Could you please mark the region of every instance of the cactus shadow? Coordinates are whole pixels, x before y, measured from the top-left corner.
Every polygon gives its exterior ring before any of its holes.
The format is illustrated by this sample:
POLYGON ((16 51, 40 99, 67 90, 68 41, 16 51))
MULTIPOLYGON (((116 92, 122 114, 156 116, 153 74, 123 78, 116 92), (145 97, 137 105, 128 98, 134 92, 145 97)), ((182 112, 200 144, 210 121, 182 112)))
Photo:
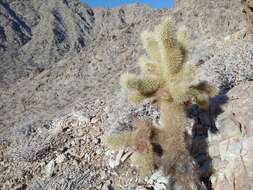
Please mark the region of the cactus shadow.
POLYGON ((208 136, 210 133, 215 134, 219 132, 215 122, 217 118, 223 111, 221 107, 224 104, 228 101, 228 98, 225 91, 221 91, 217 96, 210 99, 210 104, 208 110, 199 109, 197 105, 193 105, 188 111, 188 117, 192 118, 194 121, 192 129, 192 135, 189 142, 189 150, 191 155, 197 164, 199 171, 200 179, 205 185, 208 190, 213 190, 210 178, 213 173, 212 159, 209 154, 208 149, 208 136))

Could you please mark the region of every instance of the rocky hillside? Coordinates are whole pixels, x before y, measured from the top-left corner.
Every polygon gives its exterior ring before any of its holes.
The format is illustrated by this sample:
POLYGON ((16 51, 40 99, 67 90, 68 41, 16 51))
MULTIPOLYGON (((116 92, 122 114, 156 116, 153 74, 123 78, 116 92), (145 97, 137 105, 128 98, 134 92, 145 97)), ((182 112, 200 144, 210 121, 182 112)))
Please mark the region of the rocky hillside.
MULTIPOLYGON (((0 133, 0 189, 64 189, 68 190, 73 189, 172 189, 170 178, 162 176, 159 172, 144 180, 137 175, 135 169, 129 166, 127 160, 131 153, 126 150, 118 152, 112 152, 105 148, 101 142, 101 135, 110 128, 129 128, 129 124, 134 116, 157 118, 160 114, 147 103, 137 107, 128 105, 124 92, 119 91, 118 76, 126 70, 137 71, 136 60, 143 51, 140 40, 141 31, 150 29, 163 18, 169 15, 175 22, 177 28, 185 26, 189 35, 189 48, 188 63, 196 65, 198 70, 198 78, 208 80, 221 88, 223 98, 225 92, 238 85, 243 86, 245 82, 253 79, 253 62, 252 35, 247 31, 241 3, 236 0, 206 1, 200 0, 176 1, 176 7, 171 10, 163 9, 154 9, 145 5, 133 4, 111 9, 98 8, 92 9, 85 5, 80 4, 77 0, 19 1, 0 0, 0 56, 1 60, 0 67, 0 133)), ((193 116, 197 122, 193 127, 197 129, 192 133, 194 157, 199 164, 202 180, 210 190, 212 185, 215 190, 225 189, 223 184, 232 189, 248 187, 248 181, 241 182, 238 176, 231 176, 237 168, 232 166, 242 154, 233 161, 227 162, 230 152, 224 152, 221 145, 220 153, 215 154, 212 147, 219 147, 219 143, 230 142, 230 137, 236 137, 238 141, 248 142, 251 132, 241 136, 240 131, 230 136, 223 136, 217 141, 209 129, 216 124, 221 133, 229 128, 230 118, 225 127, 220 127, 222 115, 217 110, 217 98, 213 101, 214 107, 210 108, 210 113, 204 113, 199 110, 193 110, 193 116), (211 143, 210 147, 202 146, 208 144, 208 138, 211 143), (219 114, 218 123, 214 122, 219 114), (224 172, 223 168, 227 168, 228 173, 224 172), (213 173, 212 166, 217 172, 213 173), (216 162, 212 165, 212 158, 216 162)), ((227 95, 231 100, 235 96, 252 102, 251 97, 239 94, 233 90, 227 95)), ((249 131, 253 128, 252 122, 239 118, 240 122, 249 131)), ((224 113, 231 113, 231 105, 224 108, 224 113)), ((252 179, 252 174, 247 172, 248 179, 252 179)), ((181 189, 174 184, 174 189, 181 189)), ((246 86, 253 85, 249 81, 246 86)), ((248 102, 244 107, 251 106, 248 102)), ((247 154, 248 161, 251 154, 247 154)), ((243 169, 241 173, 249 170, 243 169)), ((228 104, 232 105, 228 99, 228 104)))
POLYGON ((6 60, 0 64, 0 75, 1 85, 14 82, 21 77, 25 77, 33 70, 38 69, 42 70, 67 57, 74 55, 87 45, 91 37, 91 32, 93 25, 93 11, 87 6, 78 2, 80 1, 66 0, 54 0, 38 1, 34 0, 24 1, 15 1, 4 0, 0 2, 0 54, 1 60, 6 60))

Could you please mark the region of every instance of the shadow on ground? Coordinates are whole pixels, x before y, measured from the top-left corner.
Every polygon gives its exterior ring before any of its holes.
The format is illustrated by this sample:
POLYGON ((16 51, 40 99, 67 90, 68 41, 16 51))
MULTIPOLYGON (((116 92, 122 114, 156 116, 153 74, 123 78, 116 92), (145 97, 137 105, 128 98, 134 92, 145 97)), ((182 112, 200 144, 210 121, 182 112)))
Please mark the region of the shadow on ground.
POLYGON ((199 169, 200 179, 206 186, 208 190, 213 190, 210 178, 213 172, 212 159, 209 154, 208 149, 208 134, 211 133, 219 133, 219 132, 216 126, 215 121, 218 115, 222 113, 221 105, 225 104, 228 100, 228 97, 226 96, 226 92, 221 91, 217 96, 210 99, 209 107, 207 110, 199 109, 197 105, 193 105, 189 110, 188 115, 190 118, 194 119, 194 125, 193 123, 191 142, 190 151, 191 155, 194 159, 198 165, 199 169))

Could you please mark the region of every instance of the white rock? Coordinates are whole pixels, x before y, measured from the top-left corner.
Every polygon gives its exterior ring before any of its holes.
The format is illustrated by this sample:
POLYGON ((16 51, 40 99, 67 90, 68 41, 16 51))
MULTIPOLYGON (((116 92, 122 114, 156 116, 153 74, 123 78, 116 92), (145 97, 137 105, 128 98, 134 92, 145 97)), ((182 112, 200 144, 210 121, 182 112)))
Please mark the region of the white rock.
POLYGON ((64 154, 61 154, 57 156, 55 160, 56 163, 59 164, 63 162, 64 162, 65 158, 66 158, 64 154))
POLYGON ((97 149, 96 152, 96 154, 100 155, 103 151, 102 149, 97 149))
POLYGON ((57 126, 51 129, 50 132, 53 136, 56 136, 60 134, 61 132, 62 134, 62 127, 59 125, 57 125, 57 126))
POLYGON ((95 117, 91 119, 91 124, 94 124, 98 122, 98 118, 95 117))
POLYGON ((111 168, 115 168, 115 161, 111 159, 108 160, 108 164, 111 168))
POLYGON ((154 190, 166 190, 166 185, 164 184, 156 183, 154 186, 154 190))
POLYGON ((115 166, 119 166, 120 165, 120 161, 124 153, 124 150, 120 150, 116 156, 115 162, 115 166))
POLYGON ((165 175, 161 176, 157 179, 158 184, 159 183, 164 184, 168 184, 169 182, 169 177, 167 176, 163 176, 165 175))
POLYGON ((110 190, 111 188, 111 184, 113 183, 109 180, 107 180, 102 187, 102 190, 110 190))
POLYGON ((126 152, 121 158, 121 161, 122 163, 126 161, 131 155, 133 152, 131 151, 126 152))
POLYGON ((155 183, 158 179, 159 178, 163 176, 164 176, 162 171, 160 170, 157 171, 153 174, 152 175, 149 179, 147 183, 150 184, 154 184, 154 181, 155 183))
POLYGON ((86 161, 90 161, 90 156, 87 152, 84 156, 84 158, 86 161))
POLYGON ((52 160, 46 165, 45 169, 45 173, 47 177, 51 177, 53 174, 55 166, 55 162, 56 161, 52 160))
POLYGON ((104 109, 105 113, 107 113, 108 114, 111 110, 109 106, 106 106, 104 109))
POLYGON ((147 190, 145 187, 139 186, 134 189, 136 190, 147 190))
POLYGON ((106 178, 106 172, 104 170, 100 172, 101 178, 102 179, 106 178))

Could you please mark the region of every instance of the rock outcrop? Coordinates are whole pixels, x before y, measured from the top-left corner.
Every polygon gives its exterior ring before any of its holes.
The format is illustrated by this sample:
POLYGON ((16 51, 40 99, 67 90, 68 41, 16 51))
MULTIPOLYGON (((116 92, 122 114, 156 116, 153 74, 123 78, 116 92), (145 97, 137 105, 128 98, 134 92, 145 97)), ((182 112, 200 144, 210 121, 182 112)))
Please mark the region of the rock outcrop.
POLYGON ((213 168, 215 172, 211 178, 213 189, 218 190, 226 189, 237 190, 235 189, 246 190, 253 189, 253 183, 252 185, 253 177, 253 132, 253 82, 247 82, 239 85, 230 90, 227 94, 228 98, 228 102, 222 107, 223 113, 218 116, 216 123, 218 131, 216 134, 209 133, 209 153, 213 160, 213 168))

